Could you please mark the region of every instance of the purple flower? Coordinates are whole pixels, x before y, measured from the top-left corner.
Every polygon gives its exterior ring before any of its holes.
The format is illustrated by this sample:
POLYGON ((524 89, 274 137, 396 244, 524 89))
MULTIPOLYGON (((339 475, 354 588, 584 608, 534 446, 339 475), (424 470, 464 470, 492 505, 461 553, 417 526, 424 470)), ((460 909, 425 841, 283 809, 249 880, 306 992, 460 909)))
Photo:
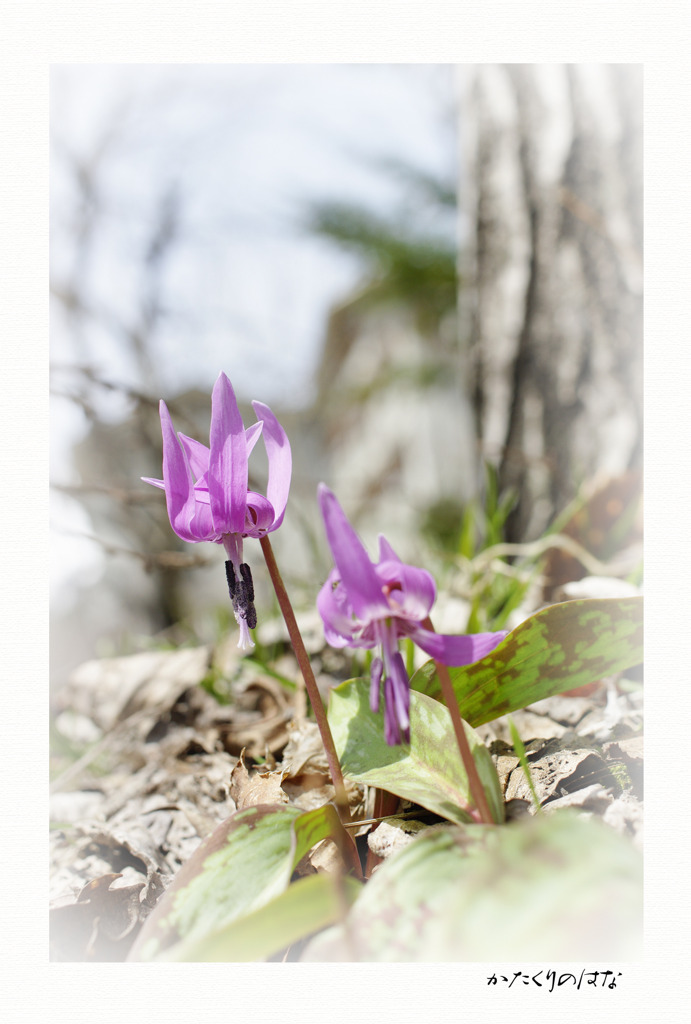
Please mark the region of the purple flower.
POLYGON ((504 631, 463 636, 437 634, 422 625, 428 618, 437 593, 434 580, 426 570, 403 564, 383 536, 379 536, 379 562, 373 564, 335 496, 324 484, 319 484, 318 498, 335 566, 318 595, 317 606, 323 621, 327 642, 334 647, 381 648, 381 657, 374 657, 371 668, 370 707, 378 712, 382 677, 384 682, 385 720, 385 739, 391 745, 409 741, 409 679, 398 646, 399 638, 407 636, 434 659, 452 667, 474 662, 495 648, 508 633, 504 631))
POLYGON ((226 573, 236 619, 240 628, 239 648, 246 649, 254 646, 248 630, 256 625, 253 585, 249 566, 243 562, 243 537, 259 538, 279 527, 283 520, 289 491, 292 466, 291 451, 287 435, 269 408, 260 402, 251 402, 258 422, 245 429, 229 378, 221 372, 213 388, 209 447, 183 434, 176 434, 165 402, 159 402, 163 441, 163 480, 143 478, 146 482, 165 490, 168 514, 172 528, 179 538, 190 543, 211 542, 223 545, 229 557, 226 563, 226 573), (266 496, 248 489, 248 458, 261 433, 265 445, 269 468, 266 496))

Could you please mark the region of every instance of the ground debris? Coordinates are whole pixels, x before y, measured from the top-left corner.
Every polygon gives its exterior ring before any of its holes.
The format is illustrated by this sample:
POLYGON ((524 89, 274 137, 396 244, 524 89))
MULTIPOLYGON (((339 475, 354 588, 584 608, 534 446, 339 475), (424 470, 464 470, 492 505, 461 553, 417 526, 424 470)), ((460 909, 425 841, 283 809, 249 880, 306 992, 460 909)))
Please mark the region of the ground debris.
MULTIPOLYGON (((583 789, 597 781, 601 786, 616 786, 615 780, 601 756, 594 750, 589 748, 569 749, 557 746, 554 742, 550 742, 539 752, 540 756, 528 753, 528 760, 532 781, 540 804, 544 805, 549 801, 583 789)), ((506 782, 505 799, 531 799, 531 790, 521 765, 511 770, 506 782)))
POLYGON ((210 657, 210 647, 200 647, 169 651, 144 652, 126 657, 89 661, 77 668, 66 685, 58 694, 58 706, 79 713, 90 720, 103 731, 111 730, 118 722, 130 717, 136 712, 149 709, 155 717, 163 707, 171 707, 182 690, 199 683, 207 673, 210 657))
POLYGON ((243 751, 238 762, 231 772, 229 792, 238 810, 261 804, 271 804, 288 803, 288 797, 281 788, 284 773, 280 771, 254 771, 251 775, 245 764, 243 751))
POLYGON ((231 702, 224 706, 201 686, 214 659, 211 650, 205 647, 142 654, 90 663, 78 669, 56 702, 54 728, 73 748, 81 736, 87 743, 80 756, 55 778, 51 787, 51 958, 58 960, 123 960, 149 911, 181 866, 208 835, 238 808, 233 792, 243 801, 249 799, 247 786, 238 786, 238 754, 247 746, 247 757, 272 756, 284 748, 292 715, 291 696, 277 682, 253 668, 241 671, 231 683, 231 702))
POLYGON ((128 948, 139 922, 142 903, 141 892, 144 887, 141 883, 127 886, 115 886, 115 882, 122 877, 119 873, 108 873, 93 879, 80 890, 75 901, 54 906, 50 915, 50 937, 51 959, 61 961, 122 961, 122 948, 128 948))
MULTIPOLYGON (((65 961, 124 960, 151 909, 203 840, 238 809, 258 804, 292 803, 308 811, 334 799, 334 792, 318 729, 313 722, 294 718, 294 695, 258 666, 223 657, 236 671, 226 685, 228 703, 221 703, 205 689, 209 671, 216 671, 220 659, 207 647, 90 662, 77 671, 55 705, 54 728, 74 747, 81 737, 85 745, 80 756, 53 780, 51 798, 51 958, 65 961)), ((306 870, 327 870, 334 858, 333 844, 326 843, 312 851, 306 870)), ((362 817, 366 788, 349 781, 346 786, 352 815, 362 817)))
MULTIPOLYGON (((260 804, 291 804, 307 811, 334 800, 334 792, 318 727, 304 717, 300 687, 294 692, 228 648, 223 656, 206 646, 91 662, 79 669, 54 707, 53 731, 78 755, 51 785, 51 959, 65 961, 124 961, 143 924, 179 870, 208 836, 237 809, 260 804), (225 695, 224 702, 212 695, 218 685, 225 695), (229 678, 219 675, 219 664, 227 667, 229 678)), ((532 780, 541 809, 547 812, 566 806, 585 816, 596 815, 640 845, 642 841, 642 689, 605 680, 586 695, 550 697, 510 716, 523 740, 532 780)), ((507 821, 536 812, 533 795, 511 741, 508 716, 479 727, 477 731, 489 747, 503 787, 507 821)), ((354 832, 381 862, 430 826, 422 820, 392 818, 354 832)), ((331 871, 341 858, 331 840, 325 840, 303 857, 298 874, 331 871)), ((373 817, 373 789, 345 780, 353 821, 373 817)), ((313 660, 328 684, 334 683, 328 650, 313 641, 313 660)), ((341 652, 334 652, 336 679, 345 666, 341 652)))
MULTIPOLYGON (((620 831, 634 837, 637 842, 642 834, 642 803, 643 789, 642 688, 621 686, 618 679, 608 679, 595 686, 588 696, 563 694, 544 699, 510 716, 524 743, 531 779, 540 807, 546 811, 569 807, 587 816, 596 815, 620 831)), ((507 817, 537 813, 527 778, 511 742, 509 715, 478 727, 478 732, 488 745, 498 772, 507 807, 507 817)))
POLYGON ((379 823, 368 835, 368 846, 374 855, 384 860, 401 850, 421 833, 451 827, 448 823, 443 822, 433 825, 429 825, 417 820, 393 817, 379 823))

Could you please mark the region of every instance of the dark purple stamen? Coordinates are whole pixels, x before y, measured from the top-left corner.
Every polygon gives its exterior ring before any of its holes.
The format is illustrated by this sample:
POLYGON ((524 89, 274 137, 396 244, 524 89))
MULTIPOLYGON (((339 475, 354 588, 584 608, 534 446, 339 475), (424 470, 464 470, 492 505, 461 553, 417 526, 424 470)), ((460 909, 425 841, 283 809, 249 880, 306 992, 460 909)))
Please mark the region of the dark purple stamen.
POLYGON ((241 579, 238 579, 232 561, 227 560, 225 564, 228 586, 233 608, 237 617, 243 618, 250 629, 256 628, 257 622, 257 616, 254 604, 254 587, 250 568, 247 563, 242 563, 239 568, 241 579))
POLYGON ((254 602, 254 590, 252 577, 250 567, 247 563, 241 563, 240 567, 240 573, 245 586, 245 591, 249 602, 254 602))
POLYGON ((226 560, 225 563, 226 576, 231 599, 234 604, 237 588, 237 583, 233 564, 230 560, 226 560))
POLYGON ((248 628, 252 629, 256 628, 257 624, 257 616, 255 608, 253 603, 249 602, 247 606, 246 611, 245 617, 247 622, 248 628))

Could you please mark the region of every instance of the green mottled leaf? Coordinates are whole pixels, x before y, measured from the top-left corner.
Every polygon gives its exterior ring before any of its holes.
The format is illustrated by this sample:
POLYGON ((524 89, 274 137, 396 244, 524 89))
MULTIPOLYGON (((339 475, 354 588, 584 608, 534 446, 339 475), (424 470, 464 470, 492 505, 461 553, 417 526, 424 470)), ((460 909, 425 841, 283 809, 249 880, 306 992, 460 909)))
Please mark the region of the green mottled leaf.
MULTIPOLYGON (((622 599, 591 599, 565 602, 542 609, 514 629, 494 651, 472 665, 448 669, 459 704, 461 716, 474 727, 542 699, 589 683, 639 664, 643 658, 643 598, 634 597, 622 599)), ((441 699, 441 689, 432 660, 414 674, 410 687, 437 699, 441 699)))
POLYGON ((348 877, 336 878, 326 874, 317 874, 302 879, 290 885, 284 892, 256 911, 194 943, 184 943, 177 947, 177 955, 166 959, 202 962, 246 962, 262 960, 340 920, 361 891, 363 885, 348 877))
POLYGON ((316 843, 328 837, 334 838, 340 848, 352 841, 344 832, 334 807, 328 804, 307 813, 287 805, 257 805, 237 812, 224 822, 206 839, 182 868, 145 924, 129 959, 179 958, 176 946, 182 941, 191 945, 252 913, 282 893, 287 887, 296 864, 316 843))
MULTIPOLYGON (((338 755, 344 772, 356 781, 379 787, 414 802, 456 823, 471 821, 468 811, 471 804, 468 781, 458 749, 449 712, 444 705, 422 694, 411 692, 410 720, 411 745, 389 746, 384 740, 383 713, 373 713, 369 706, 369 681, 355 678, 331 690, 328 717, 338 755)), ((489 752, 470 727, 466 726, 468 740, 495 822, 503 821, 503 801, 497 774, 489 752)))
POLYGON ((585 820, 568 811, 528 818, 507 826, 450 827, 425 833, 382 864, 359 896, 344 925, 327 930, 311 942, 301 959, 315 961, 352 960, 405 962, 410 961, 611 961, 634 959, 642 954, 642 857, 627 839, 599 821, 585 820))

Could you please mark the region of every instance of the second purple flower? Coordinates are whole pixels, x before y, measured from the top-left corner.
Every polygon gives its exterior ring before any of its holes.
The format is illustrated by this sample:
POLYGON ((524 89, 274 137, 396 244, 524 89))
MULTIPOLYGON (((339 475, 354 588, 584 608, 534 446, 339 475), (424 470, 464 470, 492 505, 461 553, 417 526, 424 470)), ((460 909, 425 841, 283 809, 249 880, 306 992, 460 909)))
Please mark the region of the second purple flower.
POLYGON ((335 565, 318 595, 317 606, 323 621, 327 642, 334 647, 380 648, 381 656, 373 660, 371 668, 370 707, 378 712, 382 679, 384 686, 385 741, 391 745, 410 741, 409 696, 410 683, 398 645, 399 638, 407 636, 434 659, 452 667, 472 663, 493 650, 507 634, 503 631, 462 636, 437 634, 422 625, 428 618, 436 596, 435 581, 427 571, 403 563, 383 536, 379 536, 379 561, 373 564, 334 494, 323 484, 319 484, 318 499, 335 565))

